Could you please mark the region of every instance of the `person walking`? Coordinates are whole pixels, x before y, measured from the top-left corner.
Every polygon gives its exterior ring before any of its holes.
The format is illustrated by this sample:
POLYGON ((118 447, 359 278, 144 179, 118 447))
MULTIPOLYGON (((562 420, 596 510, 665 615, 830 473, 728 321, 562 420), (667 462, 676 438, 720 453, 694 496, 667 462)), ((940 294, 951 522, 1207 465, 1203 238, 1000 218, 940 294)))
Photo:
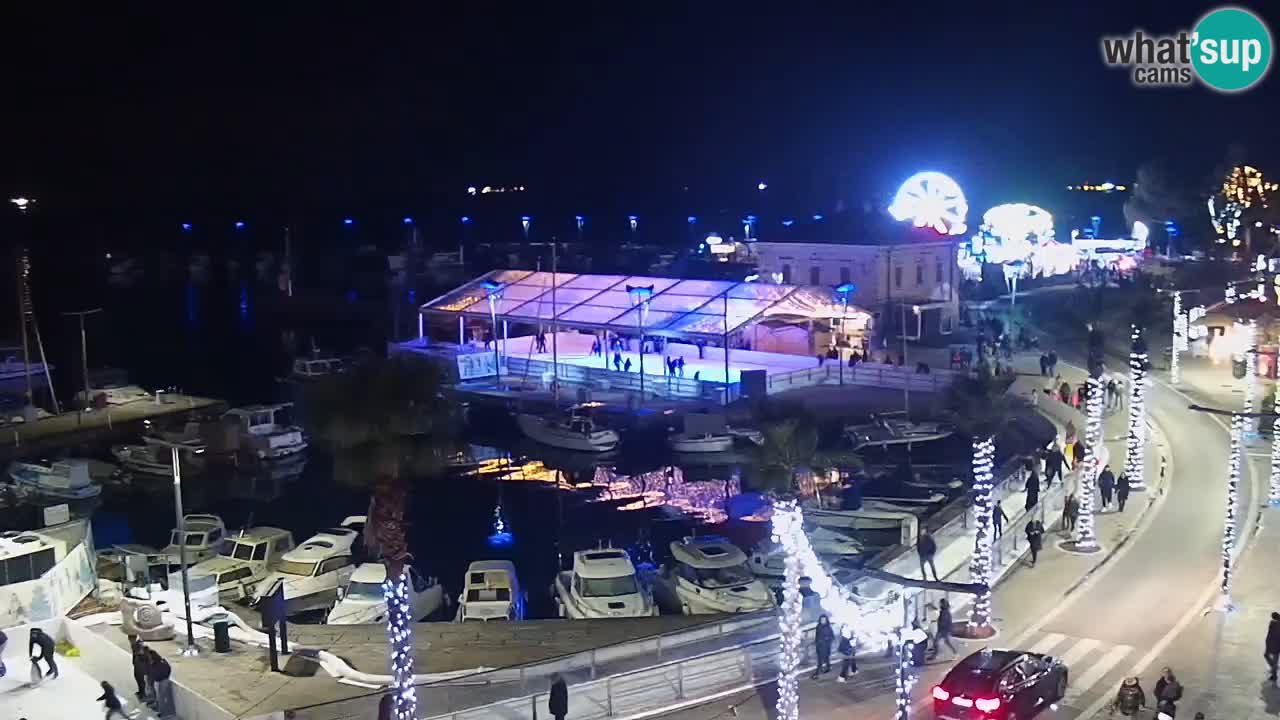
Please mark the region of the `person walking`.
POLYGON ((1027 523, 1025 531, 1031 556, 1031 564, 1032 568, 1036 565, 1042 545, 1044 530, 1043 523, 1038 520, 1034 519, 1027 523))
POLYGON ((1049 487, 1055 478, 1062 480, 1062 473, 1065 457, 1061 450, 1055 445, 1049 449, 1045 455, 1045 488, 1049 487))
POLYGON ((536 337, 536 352, 541 354, 546 352, 546 338, 544 333, 539 332, 536 337))
POLYGON ((812 677, 815 681, 823 674, 830 671, 830 658, 832 646, 834 639, 834 631, 826 614, 819 616, 815 631, 815 645, 816 665, 812 677))
POLYGON ((1140 685, 1137 677, 1128 677, 1123 682, 1112 705, 1112 713, 1119 710, 1122 715, 1130 717, 1135 716, 1141 708, 1146 708, 1146 696, 1140 685))
POLYGON ((953 619, 949 602, 946 598, 942 598, 939 602, 934 642, 935 654, 939 651, 944 643, 951 651, 953 656, 959 655, 952 641, 953 619))
POLYGON ((616 371, 622 371, 622 356, 620 351, 614 351, 613 362, 616 371))
POLYGON ((1076 524, 1078 517, 1079 508, 1078 501, 1074 493, 1068 494, 1064 501, 1062 523, 1064 531, 1069 532, 1074 532, 1076 528, 1076 524))
POLYGON ((632 363, 631 358, 627 357, 623 365, 623 371, 628 373, 631 371, 632 363))
POLYGON ((557 673, 552 675, 552 684, 549 692, 548 701, 548 710, 555 720, 564 720, 568 712, 568 701, 567 686, 563 678, 560 674, 557 673))
POLYGON ((841 634, 838 649, 842 656, 841 670, 836 682, 845 683, 849 676, 857 674, 858 670, 856 659, 856 654, 853 642, 851 629, 846 625, 841 628, 841 634))
POLYGON ((1275 683, 1277 679, 1277 666, 1280 659, 1280 612, 1272 612, 1264 644, 1264 656, 1270 669, 1268 679, 1275 683))
POLYGON ((1042 377, 1048 375, 1048 358, 1047 354, 1042 353, 1039 358, 1040 373, 1042 377))
POLYGON ((994 538, 998 540, 1002 537, 1003 531, 1003 524, 1008 518, 1004 511, 1000 502, 998 499, 993 499, 994 505, 992 513, 992 521, 994 532, 994 538))
POLYGON ((1131 486, 1128 478, 1127 473, 1122 473, 1116 483, 1116 495, 1118 511, 1123 512, 1125 508, 1128 498, 1131 492, 1131 486))
POLYGON ((1171 718, 1176 715, 1176 704, 1183 697, 1183 689, 1170 667, 1163 667, 1160 678, 1156 682, 1154 693, 1158 712, 1166 714, 1171 718))
POLYGON ((135 695, 139 700, 147 700, 150 683, 148 679, 148 667, 149 661, 147 649, 141 640, 135 636, 130 636, 133 674, 137 688, 135 695))
POLYGON ((124 713, 122 704, 113 687, 108 681, 101 681, 102 694, 96 700, 103 702, 106 711, 105 720, 110 720, 113 716, 117 715, 125 720, 129 720, 129 716, 124 713))
POLYGON ((1033 469, 1028 474, 1024 488, 1026 493, 1025 498, 1025 510, 1029 512, 1037 505, 1039 500, 1040 486, 1039 477, 1033 469))
POLYGON ((48 668, 48 672, 54 678, 58 678, 59 672, 54 658, 55 650, 55 643, 53 638, 37 627, 30 631, 29 653, 32 663, 32 674, 35 682, 39 682, 44 677, 39 665, 40 660, 44 660, 48 668))
POLYGON ((935 540, 927 530, 921 529, 920 533, 918 537, 916 547, 919 558, 922 576, 922 580, 927 580, 926 569, 926 565, 932 570, 935 582, 939 580, 934 561, 937 550, 937 545, 935 540))
POLYGON ((1105 465, 1098 477, 1097 481, 1101 496, 1102 506, 1103 511, 1107 510, 1111 504, 1112 496, 1116 486, 1116 480, 1108 465, 1105 465))
POLYGON ((913 667, 923 667, 927 661, 928 635, 920 626, 919 621, 913 621, 911 630, 906 633, 905 639, 913 644, 911 649, 912 663, 913 667))
POLYGON ((175 714, 175 710, 171 677, 172 670, 170 665, 159 653, 152 649, 148 649, 149 663, 149 674, 154 684, 155 705, 158 715, 162 718, 169 717, 175 714))
POLYGON ((1058 363, 1058 357, 1055 351, 1051 350, 1048 355, 1049 367, 1049 374, 1056 375, 1056 367, 1058 363))

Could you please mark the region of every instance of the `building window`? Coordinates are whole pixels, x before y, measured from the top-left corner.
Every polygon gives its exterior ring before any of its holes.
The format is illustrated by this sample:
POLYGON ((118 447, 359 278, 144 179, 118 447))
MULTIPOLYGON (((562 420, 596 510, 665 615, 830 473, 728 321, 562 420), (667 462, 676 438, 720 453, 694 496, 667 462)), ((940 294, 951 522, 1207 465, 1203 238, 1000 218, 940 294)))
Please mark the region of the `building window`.
POLYGON ((902 268, 903 267, 899 266, 894 268, 895 288, 901 288, 902 284, 902 268))
POLYGON ((936 283, 940 284, 944 282, 943 265, 941 262, 937 262, 935 268, 935 279, 936 283))
POLYGON ((917 265, 916 270, 916 285, 919 286, 923 284, 923 265, 917 265))
POLYGON ((846 266, 840 268, 840 284, 848 284, 851 280, 851 273, 850 268, 846 266))
POLYGON ((821 270, 820 266, 811 266, 809 277, 809 284, 814 285, 821 285, 821 270))
POLYGON ((782 279, 782 283, 787 284, 791 283, 791 268, 790 264, 783 264, 781 269, 782 279))

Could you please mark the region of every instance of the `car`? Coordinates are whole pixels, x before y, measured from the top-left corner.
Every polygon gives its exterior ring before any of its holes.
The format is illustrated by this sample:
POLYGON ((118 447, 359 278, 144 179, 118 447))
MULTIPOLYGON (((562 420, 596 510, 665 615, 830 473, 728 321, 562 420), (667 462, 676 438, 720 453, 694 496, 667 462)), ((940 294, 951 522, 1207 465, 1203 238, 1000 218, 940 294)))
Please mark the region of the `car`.
POLYGON ((970 655, 952 668, 932 692, 935 717, 941 720, 1026 720, 1045 708, 1064 699, 1068 683, 1068 667, 1058 659, 1044 654, 1025 651, 984 649, 970 655))

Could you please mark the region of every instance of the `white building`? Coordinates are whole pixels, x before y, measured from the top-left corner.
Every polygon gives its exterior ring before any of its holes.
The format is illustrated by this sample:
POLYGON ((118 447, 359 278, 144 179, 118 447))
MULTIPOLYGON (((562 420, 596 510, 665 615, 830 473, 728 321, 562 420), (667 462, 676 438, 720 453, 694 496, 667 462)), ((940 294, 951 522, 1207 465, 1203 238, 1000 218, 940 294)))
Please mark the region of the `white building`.
POLYGON ((832 287, 851 282, 855 287, 848 302, 872 312, 877 332, 897 334, 905 318, 906 336, 912 339, 934 339, 951 334, 957 325, 959 306, 958 286, 962 279, 957 262, 959 243, 958 238, 874 245, 838 243, 758 242, 753 246, 761 282, 794 283, 832 287))

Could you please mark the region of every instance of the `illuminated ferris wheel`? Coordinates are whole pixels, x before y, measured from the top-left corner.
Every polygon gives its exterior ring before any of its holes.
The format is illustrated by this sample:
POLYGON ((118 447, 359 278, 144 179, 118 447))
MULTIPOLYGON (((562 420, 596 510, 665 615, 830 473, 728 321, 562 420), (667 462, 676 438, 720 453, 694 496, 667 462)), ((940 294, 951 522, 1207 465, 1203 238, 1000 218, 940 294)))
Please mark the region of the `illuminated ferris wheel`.
POLYGON ((898 221, 910 221, 917 227, 928 227, 943 235, 958 235, 966 232, 967 202, 958 184, 945 174, 934 172, 921 172, 909 178, 900 186, 888 211, 898 221))

